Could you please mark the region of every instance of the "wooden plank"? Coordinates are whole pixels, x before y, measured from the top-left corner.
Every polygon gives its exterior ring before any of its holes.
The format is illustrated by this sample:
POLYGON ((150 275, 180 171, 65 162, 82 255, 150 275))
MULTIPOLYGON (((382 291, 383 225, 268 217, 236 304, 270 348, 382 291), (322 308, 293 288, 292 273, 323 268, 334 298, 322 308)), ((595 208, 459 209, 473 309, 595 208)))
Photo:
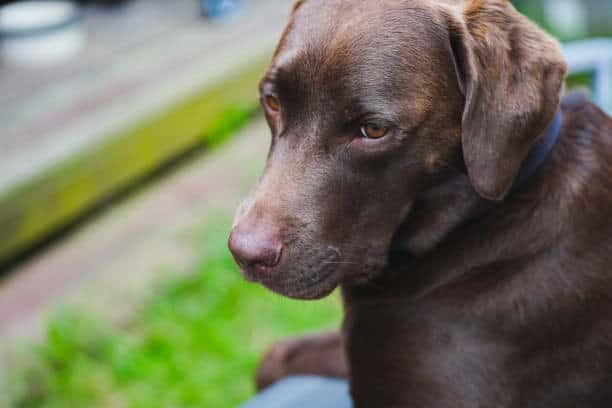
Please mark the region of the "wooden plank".
POLYGON ((202 143, 209 145, 221 142, 224 137, 244 123, 257 109, 257 85, 265 66, 263 59, 216 86, 202 89, 187 100, 135 126, 105 138, 103 142, 56 166, 0 196, 0 264, 33 245, 74 220, 81 214, 114 193, 148 174, 163 164, 202 143))

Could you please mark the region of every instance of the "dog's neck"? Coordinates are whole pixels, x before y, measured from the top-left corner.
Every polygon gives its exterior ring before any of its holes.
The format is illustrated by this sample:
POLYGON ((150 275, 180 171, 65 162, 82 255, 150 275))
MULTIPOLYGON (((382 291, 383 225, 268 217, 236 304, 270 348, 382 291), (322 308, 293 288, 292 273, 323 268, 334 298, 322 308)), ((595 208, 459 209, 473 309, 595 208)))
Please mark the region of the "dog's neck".
MULTIPOLYGON (((488 201, 482 198, 476 193, 471 184, 469 178, 465 172, 458 172, 451 175, 443 182, 425 191, 418 196, 413 209, 407 220, 398 231, 392 245, 392 251, 406 252, 413 256, 420 256, 432 250, 454 230, 468 222, 477 218, 495 206, 501 204, 488 201)), ((518 192, 529 180, 543 164, 555 145, 561 132, 562 124, 562 114, 560 110, 545 131, 537 138, 537 142, 530 152, 517 176, 507 199, 518 192)))
POLYGON ((563 112, 559 110, 547 128, 537 140, 537 142, 530 152, 523 164, 516 178, 510 193, 511 194, 520 189, 537 171, 542 165, 547 158, 557 142, 561 132, 563 120, 563 112))
POLYGON ((466 174, 459 173, 451 177, 444 182, 426 191, 419 195, 409 216, 396 235, 392 245, 392 252, 406 252, 413 256, 421 256, 433 249, 453 231, 462 225, 468 220, 476 218, 489 209, 489 202, 480 197, 473 189, 466 174))

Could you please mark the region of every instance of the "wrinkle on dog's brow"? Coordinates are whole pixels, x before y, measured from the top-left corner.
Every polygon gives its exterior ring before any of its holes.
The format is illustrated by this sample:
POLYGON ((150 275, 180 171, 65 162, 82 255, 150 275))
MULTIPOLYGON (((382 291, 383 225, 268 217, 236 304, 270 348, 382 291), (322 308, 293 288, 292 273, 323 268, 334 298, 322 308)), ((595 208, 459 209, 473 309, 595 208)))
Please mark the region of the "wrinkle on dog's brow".
POLYGON ((292 9, 292 14, 296 12, 297 10, 301 8, 304 2, 304 0, 297 0, 292 9))

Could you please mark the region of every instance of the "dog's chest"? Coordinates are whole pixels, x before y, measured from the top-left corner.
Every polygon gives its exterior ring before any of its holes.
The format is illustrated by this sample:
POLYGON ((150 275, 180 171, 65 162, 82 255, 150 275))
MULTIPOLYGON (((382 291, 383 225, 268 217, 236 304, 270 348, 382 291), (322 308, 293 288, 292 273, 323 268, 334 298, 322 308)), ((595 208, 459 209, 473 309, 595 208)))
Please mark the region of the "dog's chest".
MULTIPOLYGON (((503 336, 510 322, 499 321, 494 331, 471 313, 468 307, 453 306, 435 302, 419 304, 394 299, 370 301, 348 305, 344 326, 346 350, 350 369, 351 392, 357 408, 524 408, 565 407, 606 408, 612 405, 612 349, 605 333, 612 333, 612 324, 604 317, 591 330, 573 323, 574 335, 571 341, 567 334, 534 345, 534 336, 546 329, 541 325, 520 336, 503 336), (598 356, 595 360, 584 356, 598 356)), ((610 305, 606 303, 603 308, 610 311, 610 305)))
POLYGON ((457 314, 441 309, 392 304, 381 302, 354 307, 347 313, 345 321, 346 346, 351 372, 351 388, 357 407, 480 407, 484 401, 501 401, 504 397, 505 379, 502 374, 503 362, 511 351, 505 344, 485 340, 479 328, 465 324, 457 314))

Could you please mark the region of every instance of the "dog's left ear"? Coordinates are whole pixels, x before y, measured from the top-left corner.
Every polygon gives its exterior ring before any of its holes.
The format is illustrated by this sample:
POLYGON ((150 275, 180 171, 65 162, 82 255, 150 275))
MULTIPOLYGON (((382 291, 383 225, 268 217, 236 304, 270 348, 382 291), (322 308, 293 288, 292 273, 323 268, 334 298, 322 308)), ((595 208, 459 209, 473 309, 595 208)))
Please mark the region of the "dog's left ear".
POLYGON ((557 42, 522 15, 506 0, 471 0, 460 6, 449 7, 447 15, 451 47, 461 87, 465 95, 465 105, 462 122, 462 142, 464 158, 471 182, 478 193, 485 198, 492 200, 502 200, 509 191, 518 172, 537 138, 553 119, 558 107, 567 69, 557 42))

